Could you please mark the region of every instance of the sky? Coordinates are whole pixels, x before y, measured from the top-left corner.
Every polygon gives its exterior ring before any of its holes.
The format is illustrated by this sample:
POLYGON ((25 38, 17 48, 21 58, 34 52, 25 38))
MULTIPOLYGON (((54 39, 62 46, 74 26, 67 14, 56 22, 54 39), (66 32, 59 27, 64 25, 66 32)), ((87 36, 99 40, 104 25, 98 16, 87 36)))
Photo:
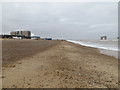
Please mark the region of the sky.
POLYGON ((77 40, 90 39, 99 39, 101 35, 102 36, 107 36, 110 38, 117 38, 118 34, 118 3, 116 2, 27 2, 21 3, 9 2, 7 3, 2 3, 2 13, 0 13, 2 16, 2 22, 0 19, 0 23, 2 23, 2 32, 3 33, 9 34, 11 31, 18 30, 27 30, 31 31, 34 35, 37 35, 41 37, 48 37, 66 39, 73 39, 77 40))

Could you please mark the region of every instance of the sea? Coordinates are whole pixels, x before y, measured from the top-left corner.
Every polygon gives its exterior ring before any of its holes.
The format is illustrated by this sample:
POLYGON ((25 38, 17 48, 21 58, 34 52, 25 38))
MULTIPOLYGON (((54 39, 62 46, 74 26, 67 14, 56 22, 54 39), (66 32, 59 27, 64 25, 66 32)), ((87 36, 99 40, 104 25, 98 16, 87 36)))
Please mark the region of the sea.
POLYGON ((118 58, 120 59, 120 55, 119 54, 120 50, 119 46, 120 42, 120 40, 116 39, 113 39, 109 40, 68 40, 66 41, 70 42, 84 46, 91 47, 99 49, 100 53, 111 56, 115 56, 113 57, 118 58))

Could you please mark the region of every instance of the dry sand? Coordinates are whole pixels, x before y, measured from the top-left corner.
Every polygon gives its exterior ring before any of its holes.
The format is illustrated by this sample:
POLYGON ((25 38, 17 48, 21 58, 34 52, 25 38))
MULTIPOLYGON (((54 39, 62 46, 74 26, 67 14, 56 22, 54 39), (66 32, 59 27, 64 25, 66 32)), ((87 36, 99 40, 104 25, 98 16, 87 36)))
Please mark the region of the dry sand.
POLYGON ((64 41, 47 41, 27 40, 4 40, 2 46, 3 44, 3 74, 2 78, 3 84, 3 88, 117 88, 118 86, 118 60, 114 57, 101 54, 99 52, 97 49, 85 47, 64 41))

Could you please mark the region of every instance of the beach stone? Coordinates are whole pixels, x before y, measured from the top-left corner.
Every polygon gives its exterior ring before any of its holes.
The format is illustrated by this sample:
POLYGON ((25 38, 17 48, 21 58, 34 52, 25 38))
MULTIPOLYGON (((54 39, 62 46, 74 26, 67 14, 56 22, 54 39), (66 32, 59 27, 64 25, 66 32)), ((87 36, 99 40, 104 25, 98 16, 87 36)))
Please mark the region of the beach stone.
POLYGON ((12 65, 8 65, 8 67, 15 67, 17 65, 14 64, 12 65))
POLYGON ((17 88, 17 86, 15 85, 11 86, 14 88, 17 88))
POLYGON ((1 76, 1 78, 5 78, 5 76, 1 76))
POLYGON ((72 71, 75 71, 73 68, 72 71))
POLYGON ((80 72, 78 75, 82 75, 80 72))
POLYGON ((57 71, 56 69, 56 73, 59 73, 58 69, 57 71))
POLYGON ((2 70, 5 70, 5 67, 2 67, 2 70))
POLYGON ((78 68, 81 69, 81 67, 78 68))
POLYGON ((45 86, 50 86, 48 84, 45 86))
POLYGON ((17 66, 15 65, 11 66, 13 67, 17 66))
POLYGON ((29 86, 26 88, 31 88, 29 86))
POLYGON ((70 75, 69 79, 73 79, 72 75, 71 77, 70 75))
POLYGON ((22 62, 20 61, 18 61, 18 64, 22 64, 22 62))

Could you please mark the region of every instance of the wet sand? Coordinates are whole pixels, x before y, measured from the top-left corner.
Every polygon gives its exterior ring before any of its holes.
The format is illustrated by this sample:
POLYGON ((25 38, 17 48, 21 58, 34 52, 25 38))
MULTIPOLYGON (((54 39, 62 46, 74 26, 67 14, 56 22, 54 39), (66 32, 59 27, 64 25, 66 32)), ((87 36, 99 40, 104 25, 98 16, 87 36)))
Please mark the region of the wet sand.
POLYGON ((118 58, 120 59, 120 57, 118 55, 119 52, 118 51, 114 51, 110 50, 99 49, 100 51, 100 53, 111 56, 115 56, 113 57, 118 58))
POLYGON ((78 45, 69 42, 63 41, 39 41, 33 40, 29 41, 25 40, 21 41, 15 40, 5 40, 7 41, 3 41, 3 69, 2 67, 3 73, 2 79, 3 83, 3 88, 117 88, 118 86, 118 60, 114 57, 101 54, 100 54, 98 49, 91 48, 78 45), (25 55, 22 54, 23 50, 25 55), (21 42, 23 43, 18 43, 21 42))

